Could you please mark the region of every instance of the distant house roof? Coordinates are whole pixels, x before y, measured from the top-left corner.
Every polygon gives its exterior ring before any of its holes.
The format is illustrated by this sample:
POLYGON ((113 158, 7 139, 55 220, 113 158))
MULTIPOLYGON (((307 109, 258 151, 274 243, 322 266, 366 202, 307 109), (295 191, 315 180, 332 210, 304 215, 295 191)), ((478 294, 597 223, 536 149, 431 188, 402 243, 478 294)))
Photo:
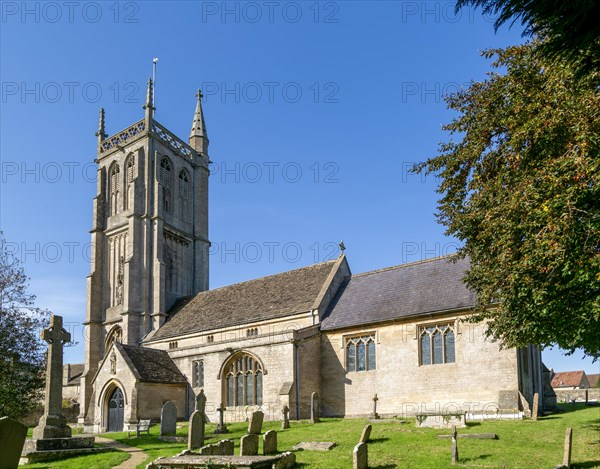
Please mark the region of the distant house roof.
POLYGON ((115 343, 116 348, 128 359, 129 363, 142 381, 164 383, 185 383, 186 379, 171 359, 166 351, 134 346, 126 345, 119 343, 115 343))
POLYGON ((560 372, 556 372, 553 377, 550 385, 554 388, 567 387, 576 387, 576 388, 589 386, 587 378, 583 369, 578 371, 560 372))
POLYGON ((432 314, 438 312, 464 309, 475 306, 476 295, 468 289, 462 280, 470 264, 465 258, 453 263, 448 256, 374 271, 351 276, 340 289, 336 297, 331 304, 321 323, 321 330, 330 330, 385 321, 400 318, 432 314))
POLYGON ((202 292, 190 298, 177 302, 169 313, 166 321, 150 339, 150 341, 171 337, 187 333, 205 331, 282 317, 298 313, 310 311, 337 260, 333 260, 302 268, 202 292))
POLYGON ((587 374, 588 381, 591 389, 592 388, 598 387, 599 377, 600 379, 600 374, 587 374))
POLYGON ((65 375, 65 379, 66 385, 79 385, 80 383, 81 376, 84 370, 84 364, 68 364, 64 366, 63 372, 65 375))

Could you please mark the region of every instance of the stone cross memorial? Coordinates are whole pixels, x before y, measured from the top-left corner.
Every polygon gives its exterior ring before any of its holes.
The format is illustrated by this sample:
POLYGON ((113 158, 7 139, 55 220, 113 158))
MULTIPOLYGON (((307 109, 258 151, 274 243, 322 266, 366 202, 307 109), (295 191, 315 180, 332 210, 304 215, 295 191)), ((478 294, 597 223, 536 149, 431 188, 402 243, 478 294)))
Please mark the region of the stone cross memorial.
POLYGON ((63 327, 62 317, 53 315, 51 318, 49 327, 41 331, 41 338, 49 344, 48 349, 46 377, 45 397, 44 404, 44 413, 40 419, 38 425, 33 431, 33 439, 58 438, 67 438, 71 437, 71 429, 67 424, 66 419, 62 414, 63 357, 63 345, 71 341, 71 336, 63 327))
POLYGON ((373 411, 370 417, 373 419, 379 419, 380 417, 377 412, 377 403, 379 399, 378 398, 377 394, 375 394, 373 398, 373 411))
POLYGON ((286 429, 290 428, 289 417, 289 407, 285 404, 282 409, 283 419, 281 429, 286 429))
POLYGON ((224 405, 222 403, 217 410, 219 413, 219 422, 215 429, 214 433, 220 434, 229 433, 229 431, 227 427, 224 423, 224 413, 226 409, 224 405))

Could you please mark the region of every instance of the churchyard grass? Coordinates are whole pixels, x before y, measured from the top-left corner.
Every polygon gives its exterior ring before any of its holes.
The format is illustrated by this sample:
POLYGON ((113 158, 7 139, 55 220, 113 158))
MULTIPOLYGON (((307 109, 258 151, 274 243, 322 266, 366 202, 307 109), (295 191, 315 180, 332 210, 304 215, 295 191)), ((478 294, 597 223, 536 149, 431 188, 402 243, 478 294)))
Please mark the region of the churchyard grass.
POLYGON ((83 468, 104 469, 109 469, 120 464, 129 458, 129 454, 119 451, 103 453, 73 457, 57 461, 41 462, 27 465, 23 467, 34 469, 79 469, 83 468))
MULTIPOLYGON (((449 430, 422 429, 416 428, 414 419, 374 422, 369 447, 369 467, 382 469, 395 467, 410 468, 476 467, 491 468, 505 467, 519 469, 553 467, 562 461, 564 434, 567 427, 573 427, 573 448, 572 459, 574 468, 600 467, 600 408, 569 404, 561 406, 564 412, 542 417, 536 423, 530 420, 514 421, 490 421, 474 422, 464 429, 458 429, 459 433, 497 433, 499 440, 458 439, 459 465, 450 466, 450 439, 436 438, 437 434, 450 434, 449 430)), ((289 450, 300 441, 334 441, 338 445, 328 452, 300 451, 296 453, 299 467, 338 469, 352 467, 352 450, 358 441, 363 427, 368 421, 364 419, 322 419, 321 423, 312 424, 307 421, 291 422, 291 429, 280 431, 281 422, 265 421, 262 431, 277 430, 279 451, 289 450)), ((111 433, 104 435, 132 446, 140 447, 149 455, 148 462, 160 456, 171 456, 186 448, 186 444, 158 441, 159 425, 151 427, 151 435, 127 439, 126 433, 111 433)), ((210 424, 206 427, 207 444, 226 438, 234 439, 236 454, 239 454, 239 438, 246 433, 247 423, 228 424, 231 433, 223 435, 213 435, 214 425, 210 424)), ((187 424, 177 430, 177 436, 187 436, 187 424)), ((146 463, 137 466, 144 469, 146 463)))

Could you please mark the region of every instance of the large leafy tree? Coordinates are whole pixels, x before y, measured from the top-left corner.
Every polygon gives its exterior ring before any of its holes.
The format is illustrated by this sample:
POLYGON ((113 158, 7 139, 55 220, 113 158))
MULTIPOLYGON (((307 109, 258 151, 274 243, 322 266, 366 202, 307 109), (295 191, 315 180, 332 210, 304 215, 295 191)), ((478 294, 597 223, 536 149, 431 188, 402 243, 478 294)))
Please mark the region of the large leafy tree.
POLYGON ((39 403, 44 385, 45 346, 39 339, 40 329, 48 323, 49 312, 34 306, 35 296, 28 292, 28 279, 20 262, 7 253, 4 239, 0 232, 0 416, 7 416, 18 419, 23 417, 39 403))
POLYGON ((563 62, 546 63, 537 52, 538 42, 483 52, 485 56, 494 59, 493 68, 485 81, 477 82, 447 98, 448 107, 459 115, 445 128, 450 134, 449 141, 441 145, 438 155, 417 166, 415 170, 440 176, 438 218, 447 228, 447 232, 465 242, 458 255, 470 257, 471 267, 465 280, 478 294, 478 309, 474 320, 488 320, 488 334, 508 346, 521 346, 531 343, 547 346, 556 343, 570 353, 581 347, 587 355, 598 358, 600 354, 600 169, 600 95, 596 85, 597 73, 575 80, 573 67, 563 62))
POLYGON ((600 70, 600 4, 599 0, 457 0, 456 10, 468 5, 480 6, 484 13, 497 15, 495 26, 496 30, 503 24, 510 21, 512 25, 518 19, 525 28, 523 35, 545 36, 549 40, 542 45, 542 51, 547 57, 565 59, 575 66, 578 74, 600 70))

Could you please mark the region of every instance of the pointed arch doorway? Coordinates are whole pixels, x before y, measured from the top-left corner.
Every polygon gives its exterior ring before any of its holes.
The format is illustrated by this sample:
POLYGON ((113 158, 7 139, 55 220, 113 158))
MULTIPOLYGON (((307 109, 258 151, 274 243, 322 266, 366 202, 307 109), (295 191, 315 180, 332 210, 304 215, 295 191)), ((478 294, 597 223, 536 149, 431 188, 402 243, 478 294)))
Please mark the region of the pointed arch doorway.
POLYGON ((108 426, 107 431, 109 432, 122 431, 124 423, 124 398, 120 388, 116 387, 109 400, 108 407, 108 426))

